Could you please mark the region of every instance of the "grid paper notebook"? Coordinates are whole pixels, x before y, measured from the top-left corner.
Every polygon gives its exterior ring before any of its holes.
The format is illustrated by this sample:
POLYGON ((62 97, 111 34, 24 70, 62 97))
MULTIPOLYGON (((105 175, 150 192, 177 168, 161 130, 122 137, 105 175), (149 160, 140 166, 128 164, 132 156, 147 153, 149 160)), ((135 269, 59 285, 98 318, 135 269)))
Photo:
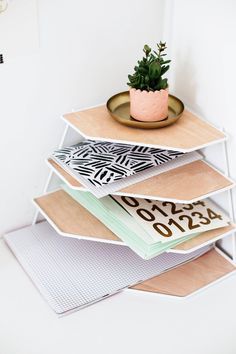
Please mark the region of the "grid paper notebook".
POLYGON ((46 221, 41 223, 16 231, 10 233, 4 236, 6 242, 26 272, 30 277, 42 295, 54 311, 58 314, 64 314, 91 304, 139 282, 146 280, 191 259, 195 258, 209 250, 209 246, 205 247, 190 254, 184 255, 169 253, 165 253, 149 261, 145 261, 139 257, 127 247, 117 245, 105 244, 98 242, 92 242, 70 238, 60 237, 46 221))
POLYGON ((203 157, 197 152, 185 154, 181 152, 126 144, 86 140, 75 145, 63 148, 54 152, 50 158, 52 159, 94 194, 98 198, 111 194, 125 187, 169 170, 200 159, 203 157))

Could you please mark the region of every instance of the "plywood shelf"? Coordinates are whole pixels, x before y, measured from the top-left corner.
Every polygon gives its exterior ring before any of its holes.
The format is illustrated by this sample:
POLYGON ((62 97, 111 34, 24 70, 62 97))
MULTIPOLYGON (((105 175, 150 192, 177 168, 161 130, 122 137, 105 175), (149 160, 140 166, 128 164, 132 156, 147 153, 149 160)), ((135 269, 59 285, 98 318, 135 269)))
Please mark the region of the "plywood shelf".
MULTIPOLYGON (((57 190, 57 191, 49 193, 34 199, 35 204, 47 220, 55 229, 60 235, 89 240, 124 245, 124 243, 101 222, 91 214, 71 197, 64 190, 57 190)), ((230 225, 216 230, 212 230, 205 232, 191 240, 185 242, 171 250, 172 252, 183 253, 188 253, 205 245, 213 242, 218 239, 226 236, 232 232, 235 228, 233 225, 230 225)))
POLYGON ((202 233, 198 236, 193 238, 193 239, 186 241, 178 245, 170 251, 172 252, 179 253, 186 253, 191 252, 203 246, 203 245, 207 245, 231 234, 236 230, 236 228, 234 224, 228 224, 230 225, 224 227, 212 230, 207 231, 202 233))
POLYGON ((124 243, 102 223, 66 193, 62 190, 59 190, 34 199, 36 205, 47 220, 55 229, 60 235, 90 240, 122 244, 124 243))
MULTIPOLYGON (((121 195, 134 196, 143 198, 147 198, 155 200, 169 200, 177 202, 183 202, 190 203, 213 195, 233 187, 234 183, 228 178, 204 161, 199 160, 163 173, 132 185, 122 189, 113 194, 121 195)), ((87 190, 78 181, 53 160, 49 158, 48 163, 51 169, 71 188, 81 190, 87 190)))
POLYGON ((235 266, 213 248, 212 250, 192 261, 146 281, 135 286, 132 289, 155 293, 182 297, 190 295, 195 292, 235 272, 235 266))
POLYGON ((158 147, 166 149, 171 149, 186 152, 192 151, 217 143, 226 139, 225 134, 208 123, 187 110, 185 110, 182 116, 174 125, 159 129, 151 129, 147 130, 132 128, 122 125, 113 119, 109 114, 105 105, 72 113, 66 114, 63 117, 64 121, 86 138, 105 141, 113 141, 146 146, 158 147))

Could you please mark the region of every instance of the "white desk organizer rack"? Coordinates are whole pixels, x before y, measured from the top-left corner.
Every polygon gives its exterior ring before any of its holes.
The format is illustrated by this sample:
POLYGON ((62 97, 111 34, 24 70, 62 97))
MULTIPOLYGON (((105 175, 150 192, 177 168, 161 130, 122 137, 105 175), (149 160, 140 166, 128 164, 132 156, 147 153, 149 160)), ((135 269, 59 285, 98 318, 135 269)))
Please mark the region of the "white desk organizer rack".
MULTIPOLYGON (((104 105, 66 114, 62 118, 66 125, 61 141, 58 148, 74 144, 87 138, 103 141, 112 141, 188 152, 202 149, 217 143, 222 144, 226 169, 224 174, 204 160, 196 161, 178 168, 178 177, 174 170, 165 173, 135 184, 116 193, 139 197, 141 187, 143 196, 154 199, 188 203, 211 196, 221 192, 227 192, 230 218, 234 221, 234 208, 232 194, 232 189, 235 184, 230 178, 227 145, 227 137, 223 131, 219 130, 189 111, 185 110, 182 118, 175 125, 162 129, 143 131, 122 126, 110 117, 104 105), (167 173, 172 187, 168 189, 165 183, 167 173), (202 184, 196 186, 195 182, 199 179, 199 171, 201 171, 202 184), (180 176, 186 179, 177 185, 177 180, 180 176), (188 168, 191 173, 187 180, 188 168), (150 180, 157 183, 148 184, 150 180), (188 188, 183 187, 187 182, 188 188)), ((214 244, 213 250, 193 261, 135 286, 133 289, 175 296, 188 296, 219 281, 235 272, 236 258, 236 247, 235 228, 233 221, 230 225, 220 229, 208 231, 193 239, 185 242, 170 250, 171 252, 186 253, 190 252, 209 244, 214 244), (226 237, 231 237, 232 241, 230 252, 227 252, 215 242, 226 237)), ((52 186, 58 185, 62 181, 68 184, 70 188, 85 190, 82 185, 52 160, 48 159, 47 163, 50 168, 50 172, 42 195, 34 200, 37 210, 33 220, 33 224, 38 222, 40 214, 53 226, 57 233, 66 236, 117 244, 124 244, 113 233, 100 223, 95 218, 61 190, 51 191, 52 186), (83 234, 80 234, 81 223, 86 223, 88 217, 87 227, 83 228, 83 234), (90 235, 89 226, 92 222, 96 226, 90 235), (70 222, 64 223, 61 219, 62 214, 65 221, 68 217, 70 222), (74 220, 73 228, 69 224, 74 220), (76 216, 81 215, 81 220, 76 216), (70 201, 64 199, 69 197, 70 201), (60 207, 57 206, 60 201, 60 207)))

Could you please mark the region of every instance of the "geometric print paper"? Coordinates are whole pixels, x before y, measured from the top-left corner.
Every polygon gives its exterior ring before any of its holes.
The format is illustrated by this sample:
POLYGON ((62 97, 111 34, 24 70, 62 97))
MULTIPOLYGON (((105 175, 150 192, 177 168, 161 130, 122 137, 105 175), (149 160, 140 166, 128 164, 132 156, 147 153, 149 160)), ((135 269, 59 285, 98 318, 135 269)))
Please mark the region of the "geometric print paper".
POLYGON ((161 149, 120 143, 105 142, 90 140, 86 140, 75 145, 57 150, 52 154, 53 158, 64 164, 96 187, 100 187, 117 181, 123 178, 131 176, 177 158, 184 154, 181 152, 161 149))

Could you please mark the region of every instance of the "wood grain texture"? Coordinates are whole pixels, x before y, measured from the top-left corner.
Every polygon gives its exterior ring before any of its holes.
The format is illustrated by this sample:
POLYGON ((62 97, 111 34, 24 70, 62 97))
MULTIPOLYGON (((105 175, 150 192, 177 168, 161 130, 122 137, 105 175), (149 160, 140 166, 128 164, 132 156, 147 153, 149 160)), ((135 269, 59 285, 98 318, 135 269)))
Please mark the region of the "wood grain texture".
POLYGON ((48 194, 34 199, 34 200, 42 210, 50 219, 57 227, 62 233, 70 234, 74 236, 82 236, 100 239, 104 240, 117 241, 122 241, 96 218, 78 203, 63 190, 59 190, 48 194))
POLYGON ((150 279, 131 288, 148 292, 159 293, 183 297, 189 295, 228 274, 234 271, 235 267, 223 257, 214 249, 194 260, 151 279, 150 279))
MULTIPOLYGON (((63 190, 59 190, 34 199, 36 203, 61 232, 61 233, 70 235, 74 237, 79 236, 89 237, 99 239, 111 241, 116 241, 123 242, 101 222, 78 203, 63 190)), ((191 248, 200 247, 211 240, 213 242, 215 238, 220 236, 234 229, 234 226, 230 225, 216 230, 212 230, 205 232, 200 235, 177 246, 173 249, 191 252, 191 248)))
POLYGON ((91 137, 99 140, 99 138, 117 141, 123 141, 141 145, 157 145, 165 148, 188 151, 195 150, 202 146, 216 142, 225 138, 225 134, 210 125, 189 111, 185 110, 181 118, 173 125, 160 129, 155 129, 145 130, 127 127, 114 120, 109 114, 105 105, 89 109, 64 115, 64 119, 87 137, 91 137))
MULTIPOLYGON (((159 175, 151 177, 145 180, 119 190, 118 193, 124 193, 130 196, 134 196, 141 195, 148 198, 152 197, 154 199, 170 199, 184 201, 188 202, 194 199, 201 199, 206 195, 215 193, 233 185, 232 181, 214 169, 205 162, 201 160, 199 160, 163 173, 159 175)), ((67 181, 70 187, 78 189, 83 187, 77 180, 68 173, 53 160, 49 159, 48 161, 51 166, 67 181)))
POLYGON ((202 246, 210 241, 212 242, 225 234, 230 233, 230 232, 235 230, 235 226, 232 224, 227 225, 229 226, 222 227, 217 229, 211 230, 204 232, 198 236, 197 236, 190 240, 184 242, 174 247, 174 250, 185 251, 192 251, 190 250, 196 247, 201 246, 202 246))
POLYGON ((70 187, 78 189, 79 188, 83 189, 84 188, 79 181, 78 181, 65 170, 58 164, 52 159, 49 158, 47 161, 48 161, 49 165, 51 165, 52 168, 57 171, 57 173, 65 179, 70 187))
POLYGON ((118 192, 131 194, 141 194, 147 196, 156 196, 157 198, 180 200, 189 202, 194 199, 200 199, 205 195, 217 192, 234 184, 227 178, 214 169, 205 162, 200 160, 176 168, 145 180, 122 189, 118 192))

